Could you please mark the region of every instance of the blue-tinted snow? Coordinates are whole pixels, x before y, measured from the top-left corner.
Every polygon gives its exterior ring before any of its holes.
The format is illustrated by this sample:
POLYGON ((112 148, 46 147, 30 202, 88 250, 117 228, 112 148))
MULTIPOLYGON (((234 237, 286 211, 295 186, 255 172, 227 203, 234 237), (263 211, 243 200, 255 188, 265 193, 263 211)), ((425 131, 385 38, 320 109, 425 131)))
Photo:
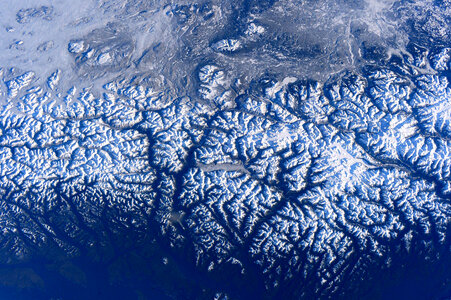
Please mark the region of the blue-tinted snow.
POLYGON ((388 298, 449 297, 451 190, 451 114, 449 2, 418 1, 415 5, 404 1, 322 1, 201 1, 196 3, 128 0, 88 1, 41 1, 16 1, 0 11, 4 28, 0 35, 0 295, 7 299, 89 298, 104 299, 246 299, 388 298))

